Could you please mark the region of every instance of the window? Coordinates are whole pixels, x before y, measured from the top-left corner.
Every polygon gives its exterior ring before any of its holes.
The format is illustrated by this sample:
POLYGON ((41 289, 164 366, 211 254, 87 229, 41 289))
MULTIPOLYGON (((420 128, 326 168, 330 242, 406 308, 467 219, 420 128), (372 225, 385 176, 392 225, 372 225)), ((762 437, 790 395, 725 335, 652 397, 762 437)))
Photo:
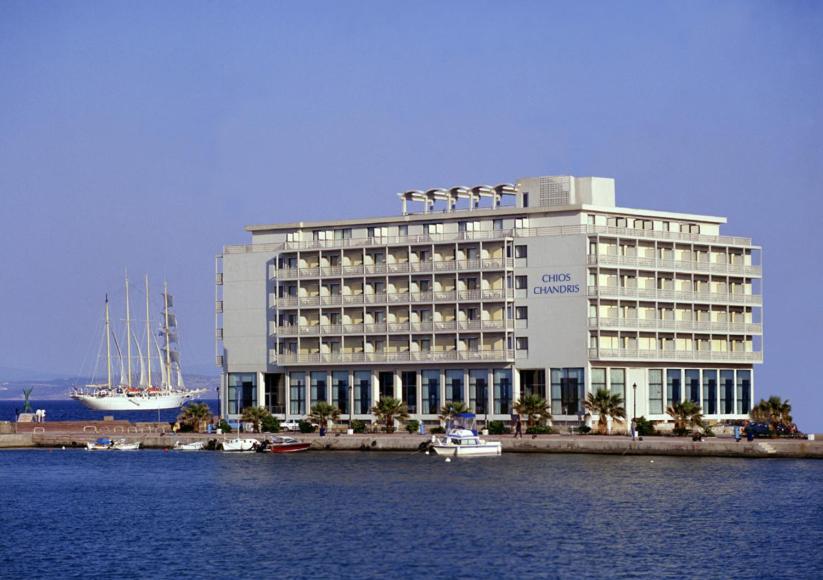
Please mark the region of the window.
MULTIPOLYGON (((380 399, 389 398, 394 398, 394 373, 390 371, 386 372, 380 372, 378 376, 380 399)), ((380 351, 375 350, 378 352, 383 352, 381 347, 380 351)))
POLYGON ((306 412, 306 397, 305 372, 292 372, 290 375, 290 415, 304 415, 306 412))
POLYGON ((606 368, 591 368, 591 389, 592 393, 596 393, 598 390, 607 388, 606 381, 606 368))
POLYGON ((515 245, 515 258, 527 258, 528 252, 528 246, 524 245, 515 245))
POLYGON ((497 231, 503 230, 503 220, 501 219, 494 219, 493 222, 493 228, 496 232, 497 231))
POLYGON ((688 369, 685 371, 686 385, 686 390, 689 400, 699 405, 701 404, 700 391, 700 371, 696 369, 688 369))
POLYGON ((445 399, 447 402, 452 401, 456 401, 460 402, 464 401, 464 394, 463 385, 464 377, 462 368, 457 370, 446 370, 446 390, 445 399))
POLYGON ((477 414, 486 414, 488 411, 488 369, 473 369, 469 371, 469 398, 470 410, 477 414))
POLYGON ((398 226, 398 235, 401 236, 408 236, 408 225, 402 225, 398 226))
POLYGON ((368 414, 371 407, 371 371, 356 371, 354 374, 354 406, 355 412, 362 414, 368 414))
POLYGON ((368 238, 384 238, 388 236, 388 227, 369 227, 367 230, 368 238))
POLYGON ((311 372, 311 400, 313 404, 320 401, 327 402, 327 377, 325 372, 311 372))
POLYGON ((229 373, 228 382, 228 414, 240 414, 245 407, 257 407, 257 377, 256 373, 229 373))
POLYGON ((422 414, 437 414, 439 410, 440 380, 440 370, 423 370, 421 372, 422 392, 421 390, 422 406, 421 410, 422 414))
POLYGON ((528 229, 529 227, 529 219, 525 217, 521 218, 516 218, 515 221, 515 229, 528 229))
POLYGON ((663 397, 663 373, 662 369, 649 369, 649 414, 663 414, 664 410, 663 397))
POLYGON ((332 374, 332 404, 336 405, 342 414, 345 414, 349 412, 349 375, 348 371, 334 371, 332 374))
POLYGON ((590 225, 595 225, 596 221, 596 218, 594 214, 588 214, 587 217, 587 224, 590 225))
POLYGON ((607 220, 607 225, 611 227, 625 228, 628 227, 628 221, 626 217, 609 217, 607 220))
POLYGON ((747 414, 751 409, 751 371, 747 370, 739 370, 736 372, 737 376, 737 414, 747 414))
POLYGON ((584 382, 584 369, 580 368, 553 368, 551 371, 551 382, 552 412, 562 415, 577 415, 580 411, 580 389, 584 382))
POLYGON ((717 413, 717 370, 703 370, 703 403, 702 408, 704 414, 713 415, 717 413))
POLYGON ((426 233, 430 235, 443 234, 443 223, 437 223, 435 224, 425 224, 426 233))
POLYGON ((528 320, 528 306, 519 306, 515 308, 515 318, 518 320, 528 320))
POLYGON ((415 371, 403 371, 401 375, 401 392, 402 401, 407 404, 408 411, 411 415, 417 413, 417 375, 415 371))
POLYGON ((526 289, 528 285, 527 276, 525 275, 519 275, 515 277, 515 289, 526 289))
POLYGON ((734 370, 720 370, 720 411, 724 414, 733 414, 734 410, 734 370))
POLYGON ((510 369, 494 369, 494 414, 509 414, 511 411, 512 395, 512 373, 510 369))
POLYGON ((528 209, 529 205, 529 194, 528 192, 524 192, 522 197, 523 201, 523 207, 528 209))
POLYGON ((667 390, 666 395, 667 403, 670 405, 681 402, 682 398, 681 393, 681 389, 682 373, 680 369, 667 369, 667 390))
POLYGON ((619 368, 614 368, 610 370, 610 391, 612 395, 619 395, 624 403, 626 402, 625 381, 625 369, 619 368))
POLYGON ((517 337, 516 340, 516 349, 519 350, 528 350, 528 337, 517 337))

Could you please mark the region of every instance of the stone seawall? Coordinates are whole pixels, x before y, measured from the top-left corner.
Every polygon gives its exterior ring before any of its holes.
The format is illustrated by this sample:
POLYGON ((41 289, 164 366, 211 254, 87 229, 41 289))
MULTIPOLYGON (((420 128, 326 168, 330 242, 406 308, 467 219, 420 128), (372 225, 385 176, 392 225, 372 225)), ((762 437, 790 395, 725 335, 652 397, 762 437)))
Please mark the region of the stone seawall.
MULTIPOLYGON (((488 436, 487 439, 502 441, 504 453, 566 453, 619 455, 768 458, 823 458, 823 441, 764 439, 736 442, 730 438, 708 438, 701 442, 694 442, 690 438, 648 437, 641 441, 632 441, 627 437, 549 435, 515 439, 510 436, 488 436)), ((294 434, 297 439, 310 442, 312 451, 389 451, 416 452, 425 450, 431 440, 430 436, 399 434, 388 435, 384 434, 330 435, 323 437, 313 434, 294 434)), ((44 432, 17 434, 0 434, 0 448, 55 447, 83 447, 87 441, 92 441, 101 435, 87 432, 69 432, 50 429, 44 432)), ((171 448, 177 440, 184 443, 200 440, 220 440, 234 435, 134 433, 107 435, 140 442, 144 448, 171 448)), ((266 439, 266 434, 243 434, 243 437, 266 439)))

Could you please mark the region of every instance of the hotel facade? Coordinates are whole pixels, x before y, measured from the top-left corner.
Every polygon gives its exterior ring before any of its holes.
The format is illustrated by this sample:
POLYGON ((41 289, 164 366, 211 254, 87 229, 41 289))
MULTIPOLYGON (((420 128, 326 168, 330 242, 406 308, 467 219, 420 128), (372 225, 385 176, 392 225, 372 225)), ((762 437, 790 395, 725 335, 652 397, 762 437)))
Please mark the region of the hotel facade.
POLYGON ((265 406, 279 418, 303 418, 318 400, 339 406, 342 420, 373 418, 369 410, 383 396, 404 400, 412 417, 432 424, 446 401, 463 401, 482 418, 510 420, 514 401, 534 392, 550 401, 554 421, 581 421, 586 394, 604 388, 623 396, 627 415, 670 421, 664 410, 670 403, 693 399, 709 419, 735 419, 747 416, 754 398, 754 364, 763 361, 762 250, 748 238, 720 235, 725 218, 616 207, 614 179, 590 177, 552 176, 521 179, 511 184, 408 191, 399 194, 403 212, 395 217, 248 226, 251 244, 225 247, 216 260, 216 359, 222 371, 220 394, 222 416, 235 419, 245 406, 265 406))

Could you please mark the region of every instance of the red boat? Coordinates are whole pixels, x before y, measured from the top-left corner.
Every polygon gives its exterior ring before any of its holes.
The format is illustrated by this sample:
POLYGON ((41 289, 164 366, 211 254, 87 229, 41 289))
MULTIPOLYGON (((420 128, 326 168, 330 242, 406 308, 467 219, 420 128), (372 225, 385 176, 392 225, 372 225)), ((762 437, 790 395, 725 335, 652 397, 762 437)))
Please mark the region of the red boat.
POLYGON ((289 453, 300 452, 308 450, 311 444, 307 442, 302 442, 288 436, 276 436, 266 445, 266 450, 275 453, 289 453))

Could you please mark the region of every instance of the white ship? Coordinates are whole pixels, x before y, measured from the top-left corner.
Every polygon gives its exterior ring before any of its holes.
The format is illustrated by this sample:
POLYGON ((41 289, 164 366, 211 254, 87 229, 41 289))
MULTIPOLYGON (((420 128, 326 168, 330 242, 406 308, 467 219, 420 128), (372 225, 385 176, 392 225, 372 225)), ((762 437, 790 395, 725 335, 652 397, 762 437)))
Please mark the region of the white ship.
POLYGON ((188 390, 184 384, 177 349, 176 317, 172 311, 173 300, 164 284, 163 298, 162 325, 159 334, 163 343, 159 344, 151 330, 148 277, 146 277, 146 333, 145 354, 132 329, 129 296, 129 284, 126 276, 126 318, 125 339, 126 353, 123 353, 111 326, 108 296, 105 297, 106 383, 95 383, 74 389, 70 397, 88 408, 99 411, 148 411, 179 408, 188 400, 195 398, 205 390, 188 390), (115 382, 112 376, 112 366, 113 360, 112 343, 115 349, 120 368, 119 381, 115 382), (136 346, 139 371, 137 383, 133 383, 132 346, 136 346), (158 363, 159 371, 156 376, 152 374, 152 360, 158 363), (156 357, 151 355, 152 351, 156 352, 156 357))

